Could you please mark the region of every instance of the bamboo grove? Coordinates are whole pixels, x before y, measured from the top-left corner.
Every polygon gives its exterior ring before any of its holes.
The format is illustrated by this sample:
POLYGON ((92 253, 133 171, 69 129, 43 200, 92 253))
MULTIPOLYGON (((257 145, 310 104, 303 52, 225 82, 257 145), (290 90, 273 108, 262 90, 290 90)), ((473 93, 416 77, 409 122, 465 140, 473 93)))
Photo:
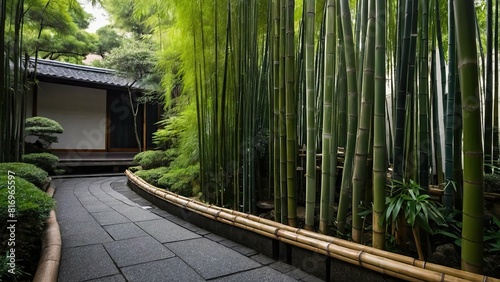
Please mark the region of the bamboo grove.
MULTIPOLYGON (((164 61, 173 58, 182 65, 176 75, 182 78, 184 99, 177 105, 196 118, 200 167, 201 191, 206 201, 250 213, 257 213, 256 202, 266 199, 274 201, 274 220, 290 225, 350 238, 354 241, 384 248, 387 237, 400 217, 387 216, 390 183, 398 183, 405 189, 415 183, 425 196, 432 186, 444 190, 443 204, 449 211, 463 209, 462 260, 464 269, 481 272, 482 235, 471 230, 483 230, 479 219, 482 215, 482 171, 490 172, 497 159, 498 133, 498 100, 497 55, 498 30, 491 27, 497 20, 493 15, 492 1, 486 1, 486 14, 471 1, 447 2, 442 0, 356 1, 341 0, 199 1, 171 1, 172 23, 164 26, 169 39, 162 39, 164 61), (487 59, 477 63, 483 52, 475 47, 485 43, 487 59), (367 225, 371 225, 372 239, 366 243, 367 225), (299 206, 305 206, 305 216, 298 217, 299 206), (481 38, 481 31, 486 24, 487 38, 481 38)), ((420 240, 419 218, 410 223, 416 240, 420 240)), ((443 215, 432 215, 436 210, 424 210, 426 220, 443 215)))
MULTIPOLYGON (((408 0, 387 1, 381 0, 185 0, 160 1, 129 0, 135 17, 153 32, 149 37, 159 45, 158 66, 166 72, 163 82, 169 116, 177 116, 186 136, 196 136, 197 141, 180 144, 183 153, 192 155, 198 160, 202 199, 210 203, 250 213, 258 213, 257 203, 266 199, 274 203, 274 219, 279 222, 342 237, 383 249, 390 235, 399 237, 407 224, 422 258, 420 241, 424 241, 431 219, 439 225, 446 214, 458 210, 463 215, 462 242, 462 269, 481 273, 483 266, 483 172, 493 173, 499 157, 498 111, 498 1, 408 0), (429 203, 431 187, 443 191, 443 213, 429 203), (181 84, 182 94, 173 98, 170 91, 174 84, 181 84), (304 216, 299 216, 302 205, 305 209, 304 216), (403 201, 410 203, 403 212, 403 201)), ((2 94, 2 133, 15 123, 6 121, 4 109, 13 103, 9 95, 2 94)), ((5 79, 11 79, 4 72, 2 85, 5 93, 5 79)), ((4 69, 9 65, 3 52, 4 69)), ((7 11, 3 0, 2 15, 7 11)))

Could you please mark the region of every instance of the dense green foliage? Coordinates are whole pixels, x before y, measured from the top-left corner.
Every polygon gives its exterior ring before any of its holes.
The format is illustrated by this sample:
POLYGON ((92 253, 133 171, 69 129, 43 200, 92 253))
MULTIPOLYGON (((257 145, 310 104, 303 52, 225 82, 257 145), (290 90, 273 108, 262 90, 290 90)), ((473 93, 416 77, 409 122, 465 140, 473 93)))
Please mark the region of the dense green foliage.
POLYGON ((35 165, 40 168, 48 172, 52 172, 56 167, 59 161, 59 158, 55 155, 50 153, 44 152, 46 153, 36 153, 26 154, 22 156, 22 160, 23 162, 35 165))
POLYGON ((160 185, 159 180, 161 178, 167 173, 168 173, 169 169, 166 167, 159 167, 154 169, 146 170, 140 170, 135 173, 138 177, 140 177, 150 184, 157 187, 162 188, 168 188, 168 187, 160 185))
MULTIPOLYGON (((33 273, 38 263, 38 258, 40 250, 41 238, 45 221, 49 216, 50 210, 55 208, 55 201, 50 197, 32 184, 22 178, 18 174, 12 175, 2 171, 0 178, 0 220, 7 223, 7 219, 16 219, 17 221, 15 230, 16 234, 15 257, 18 258, 16 263, 18 268, 29 273, 33 273), (15 212, 8 206, 15 201, 15 212)), ((7 253, 10 248, 7 243, 9 238, 10 232, 7 228, 8 224, 2 226, 1 247, 2 256, 7 253)), ((13 281, 12 277, 3 276, 7 273, 1 272, 1 278, 7 281, 13 281)))
POLYGON ((143 168, 141 169, 147 170, 160 167, 166 165, 168 160, 165 152, 164 151, 156 150, 153 151, 151 150, 147 151, 145 151, 138 154, 134 156, 134 162, 138 164, 143 168))
POLYGON ((48 118, 44 117, 37 116, 35 117, 27 118, 25 124, 25 137, 32 136, 36 137, 36 140, 33 142, 29 142, 27 148, 29 153, 33 152, 37 152, 37 146, 39 151, 47 150, 52 143, 57 143, 58 139, 57 134, 63 133, 63 129, 58 122, 48 118))
POLYGON ((7 171, 11 171, 15 173, 17 177, 20 177, 30 182, 40 188, 47 182, 48 178, 48 173, 42 169, 32 164, 24 163, 18 163, 13 162, 9 163, 0 163, 0 175, 7 175, 7 171))

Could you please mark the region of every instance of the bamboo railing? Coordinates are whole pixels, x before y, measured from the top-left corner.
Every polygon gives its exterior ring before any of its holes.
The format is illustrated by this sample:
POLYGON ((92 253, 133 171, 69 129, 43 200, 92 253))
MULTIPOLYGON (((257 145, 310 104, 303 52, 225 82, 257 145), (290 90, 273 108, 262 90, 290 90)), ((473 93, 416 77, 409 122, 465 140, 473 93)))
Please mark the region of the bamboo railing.
POLYGON ((500 282, 500 279, 494 278, 423 261, 410 257, 381 250, 333 237, 289 226, 256 216, 207 204, 175 194, 151 185, 127 170, 125 173, 129 180, 142 190, 174 205, 211 219, 254 232, 263 236, 325 255, 384 274, 410 281, 469 281, 500 282))

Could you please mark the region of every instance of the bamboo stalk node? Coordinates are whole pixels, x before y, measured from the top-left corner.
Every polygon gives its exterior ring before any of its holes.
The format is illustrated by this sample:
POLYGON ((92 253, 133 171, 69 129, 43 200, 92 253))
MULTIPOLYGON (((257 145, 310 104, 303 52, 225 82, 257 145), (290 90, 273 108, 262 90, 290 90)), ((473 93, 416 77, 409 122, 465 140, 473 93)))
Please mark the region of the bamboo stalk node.
POLYGON ((362 266, 362 262, 361 255, 365 252, 362 250, 361 249, 357 255, 358 264, 361 266, 362 266))

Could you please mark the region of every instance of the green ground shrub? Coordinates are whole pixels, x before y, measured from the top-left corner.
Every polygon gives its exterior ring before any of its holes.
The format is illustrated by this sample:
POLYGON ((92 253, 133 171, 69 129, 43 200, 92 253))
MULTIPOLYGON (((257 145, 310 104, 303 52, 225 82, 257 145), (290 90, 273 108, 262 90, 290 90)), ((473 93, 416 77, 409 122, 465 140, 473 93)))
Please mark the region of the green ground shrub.
POLYGON ((48 179, 48 173, 44 170, 32 164, 16 162, 12 162, 10 163, 0 163, 0 176, 8 175, 7 174, 9 170, 15 173, 17 177, 20 177, 32 183, 41 189, 48 179))
POLYGON ((2 272, 0 281, 15 281, 25 273, 34 273, 38 263, 41 246, 41 238, 43 231, 45 220, 49 217, 51 209, 55 208, 55 201, 45 193, 39 189, 34 185, 21 177, 17 174, 9 177, 7 173, 2 173, 0 176, 0 219, 3 224, 0 240, 1 241, 0 250, 2 255, 9 255, 11 247, 15 250, 16 266, 21 271, 14 275, 2 272), (7 219, 15 219, 15 246, 9 246, 11 230, 11 223, 7 223, 7 219))
POLYGON ((141 170, 136 172, 135 174, 139 177, 140 177, 147 182, 152 185, 161 188, 168 188, 165 186, 163 186, 157 181, 162 177, 168 172, 168 168, 166 167, 158 167, 160 168, 156 168, 147 170, 141 170))
POLYGON ((500 174, 494 173, 490 174, 485 174, 484 177, 484 191, 487 192, 496 193, 500 193, 500 174))
POLYGON ((136 173, 138 171, 142 170, 142 167, 140 166, 133 166, 128 168, 132 173, 136 173))
POLYGON ((149 150, 137 154, 134 158, 134 162, 138 163, 144 170, 147 170, 161 167, 166 165, 168 161, 168 159, 165 151, 155 150, 149 150))
POLYGON ((189 197, 193 196, 197 192, 193 190, 200 185, 196 182, 199 176, 199 165, 192 165, 185 168, 172 168, 158 180, 158 184, 163 187, 168 189, 173 192, 183 196, 189 197))
POLYGON ((56 168, 58 161, 59 163, 59 158, 55 155, 51 153, 30 153, 32 154, 27 154, 22 156, 22 160, 23 162, 32 164, 48 172, 52 172, 56 168))

